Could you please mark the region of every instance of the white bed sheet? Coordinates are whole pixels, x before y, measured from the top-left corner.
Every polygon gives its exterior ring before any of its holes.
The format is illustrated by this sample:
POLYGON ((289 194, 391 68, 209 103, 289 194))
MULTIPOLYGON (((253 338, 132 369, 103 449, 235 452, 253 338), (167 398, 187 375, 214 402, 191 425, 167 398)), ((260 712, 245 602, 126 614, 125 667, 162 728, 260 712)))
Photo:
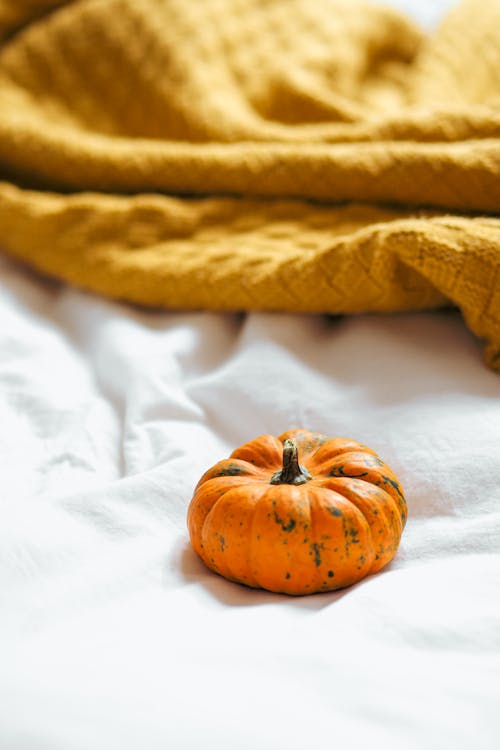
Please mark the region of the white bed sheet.
POLYGON ((498 748, 500 740, 500 379, 483 366, 479 347, 455 312, 338 318, 279 315, 160 314, 136 311, 38 280, 7 262, 1 265, 0 424, 1 475, 0 574, 1 609, 0 748, 7 750, 126 750, 134 748, 260 748, 297 750, 312 746, 435 748, 498 748), (207 571, 190 550, 185 526, 186 507, 201 472, 242 442, 264 432, 277 434, 293 425, 354 437, 373 446, 399 473, 407 492, 410 517, 399 553, 388 569, 345 591, 295 599, 252 590, 227 582, 207 571))
MULTIPOLYGON (((104 301, 38 278, 7 260, 0 262, 0 749, 5 750, 224 750, 228 749, 301 750, 311 747, 499 750, 500 739, 500 379, 482 364, 480 344, 468 333, 457 312, 330 318, 318 316, 148 313, 104 301), (294 425, 351 437, 373 446, 400 476, 408 497, 409 519, 398 555, 387 569, 342 592, 299 598, 274 595, 229 583, 206 570, 189 547, 184 515, 200 473, 239 444, 263 432, 277 434, 294 425)), ((435 20, 436 2, 419 5, 422 21, 435 20)))

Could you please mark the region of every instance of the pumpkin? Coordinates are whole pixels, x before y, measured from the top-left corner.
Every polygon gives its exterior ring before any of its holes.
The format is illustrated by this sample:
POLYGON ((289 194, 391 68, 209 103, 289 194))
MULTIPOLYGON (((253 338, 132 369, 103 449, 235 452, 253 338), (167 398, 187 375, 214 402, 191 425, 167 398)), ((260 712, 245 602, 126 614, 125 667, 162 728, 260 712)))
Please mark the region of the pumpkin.
POLYGON ((407 507, 400 481, 391 469, 369 448, 353 440, 336 437, 328 438, 321 434, 301 429, 287 431, 278 438, 268 435, 258 437, 235 450, 228 459, 220 461, 203 475, 197 485, 188 510, 188 526, 192 547, 209 569, 230 580, 249 586, 292 595, 301 595, 332 590, 348 586, 384 567, 395 556, 407 516, 407 507))

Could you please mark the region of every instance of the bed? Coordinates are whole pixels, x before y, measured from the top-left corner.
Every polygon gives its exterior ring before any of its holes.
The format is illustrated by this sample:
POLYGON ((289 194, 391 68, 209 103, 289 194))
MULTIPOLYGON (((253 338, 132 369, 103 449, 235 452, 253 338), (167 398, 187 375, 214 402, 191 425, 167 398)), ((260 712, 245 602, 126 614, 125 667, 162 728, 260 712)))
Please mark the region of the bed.
MULTIPOLYGON (((113 302, 37 274, 16 261, 2 258, 0 266, 0 461, 2 521, 0 525, 0 746, 6 750, 230 749, 299 750, 311 746, 466 749, 496 750, 500 743, 500 380, 482 361, 481 347, 456 309, 347 316, 274 313, 167 312, 113 302), (406 490, 410 516, 398 553, 388 568, 348 589, 305 597, 289 597, 236 585, 208 571, 190 548, 186 526, 186 510, 199 477, 211 465, 254 436, 299 427, 355 438, 371 446, 394 468, 406 490)), ((397 3, 428 27, 433 26, 449 3, 397 3)))

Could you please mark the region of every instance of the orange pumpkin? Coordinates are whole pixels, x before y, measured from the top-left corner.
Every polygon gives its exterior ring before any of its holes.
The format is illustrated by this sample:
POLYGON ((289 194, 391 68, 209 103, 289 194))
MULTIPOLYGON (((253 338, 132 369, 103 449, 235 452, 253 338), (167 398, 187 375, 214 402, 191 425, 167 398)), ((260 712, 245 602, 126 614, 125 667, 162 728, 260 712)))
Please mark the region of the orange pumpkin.
POLYGON ((218 463, 203 475, 196 488, 188 510, 188 527, 193 548, 209 568, 230 580, 276 592, 299 595, 332 590, 350 585, 385 566, 395 556, 407 516, 407 508, 400 482, 392 470, 369 448, 355 441, 338 437, 328 438, 320 434, 304 430, 291 430, 278 437, 263 435, 236 449, 229 458, 218 463))

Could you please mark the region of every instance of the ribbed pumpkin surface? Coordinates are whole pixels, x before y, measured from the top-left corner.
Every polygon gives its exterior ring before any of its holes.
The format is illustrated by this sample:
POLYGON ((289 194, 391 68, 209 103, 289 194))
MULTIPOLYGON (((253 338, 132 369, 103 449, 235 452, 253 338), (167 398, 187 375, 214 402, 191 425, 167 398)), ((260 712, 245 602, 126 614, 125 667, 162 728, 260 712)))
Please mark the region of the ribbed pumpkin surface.
POLYGON ((226 578, 254 587, 295 595, 332 590, 350 585, 387 564, 395 556, 407 516, 407 508, 400 482, 392 470, 369 448, 355 441, 337 437, 330 438, 304 430, 291 430, 278 437, 263 435, 233 451, 229 458, 218 463, 203 475, 197 486, 188 510, 188 527, 193 548, 208 567, 226 578))

